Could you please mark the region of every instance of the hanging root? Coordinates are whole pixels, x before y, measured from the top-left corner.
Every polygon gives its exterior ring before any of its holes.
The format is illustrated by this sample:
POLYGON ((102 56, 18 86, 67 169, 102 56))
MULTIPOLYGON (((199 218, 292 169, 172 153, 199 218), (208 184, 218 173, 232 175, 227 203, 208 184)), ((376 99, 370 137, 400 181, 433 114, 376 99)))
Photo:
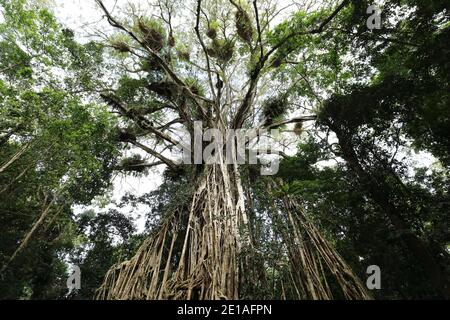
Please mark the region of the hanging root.
POLYGON ((182 216, 181 212, 174 213, 170 219, 162 225, 158 233, 147 239, 132 259, 113 267, 107 274, 104 282, 97 292, 96 299, 238 299, 239 285, 239 270, 237 260, 237 253, 240 247, 238 232, 242 221, 243 207, 237 204, 242 203, 236 187, 236 181, 230 178, 229 172, 225 166, 211 166, 206 171, 192 199, 187 225, 182 233, 180 223, 182 216), (175 250, 176 245, 181 250, 181 254, 175 250), (178 241, 183 232, 182 241, 178 241))
POLYGON ((328 281, 332 279, 341 287, 345 299, 372 299, 351 269, 320 233, 307 216, 302 207, 292 198, 285 196, 281 200, 274 201, 270 219, 275 237, 282 240, 280 256, 272 259, 272 267, 263 254, 256 253, 244 207, 244 194, 239 173, 235 165, 234 169, 223 165, 207 166, 191 199, 189 207, 184 210, 180 209, 167 218, 158 231, 146 240, 133 258, 115 266, 108 272, 102 285, 97 292, 96 299, 203 299, 207 300, 228 299, 240 299, 243 295, 251 297, 259 290, 262 298, 334 299, 328 281), (282 288, 275 291, 275 285, 282 288))
POLYGON ((299 298, 315 299, 333 299, 327 280, 324 265, 326 266, 340 287, 346 299, 353 300, 368 300, 373 299, 360 280, 354 273, 350 267, 337 252, 321 234, 317 228, 308 217, 303 208, 291 197, 285 196, 282 201, 284 209, 285 222, 289 227, 281 231, 286 245, 293 274, 294 281, 297 283, 299 298), (287 233, 287 229, 291 231, 291 234, 287 233))

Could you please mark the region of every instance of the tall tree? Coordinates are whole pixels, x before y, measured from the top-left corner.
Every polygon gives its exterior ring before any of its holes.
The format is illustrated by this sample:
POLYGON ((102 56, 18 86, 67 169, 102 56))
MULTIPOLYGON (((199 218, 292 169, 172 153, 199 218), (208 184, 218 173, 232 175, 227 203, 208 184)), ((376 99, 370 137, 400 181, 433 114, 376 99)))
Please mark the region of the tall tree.
MULTIPOLYGON (((101 0, 97 2, 109 24, 120 33, 109 37, 109 45, 118 52, 118 62, 122 76, 115 87, 110 88, 100 96, 123 118, 122 140, 148 153, 155 161, 141 162, 142 166, 166 165, 170 174, 187 179, 189 186, 188 202, 180 204, 165 216, 155 234, 148 238, 132 259, 110 269, 97 298, 120 299, 166 299, 236 299, 242 297, 245 290, 250 293, 254 284, 246 278, 246 273, 261 273, 262 278, 269 276, 263 259, 246 259, 258 255, 255 247, 263 244, 255 243, 249 219, 248 200, 244 192, 250 185, 242 178, 243 170, 237 162, 238 154, 233 153, 233 164, 226 164, 226 150, 223 146, 216 150, 214 163, 190 165, 174 159, 165 152, 179 145, 181 137, 176 131, 182 129, 193 139, 198 120, 206 127, 220 131, 220 138, 234 146, 238 143, 227 134, 227 129, 240 129, 254 127, 261 129, 275 129, 287 124, 314 120, 314 115, 305 114, 297 117, 287 118, 289 108, 299 95, 294 89, 300 75, 280 85, 279 89, 266 93, 266 88, 273 85, 273 67, 281 56, 297 48, 297 39, 307 38, 311 41, 319 40, 349 2, 334 3, 328 8, 297 13, 281 27, 273 28, 272 19, 279 17, 276 8, 266 1, 198 1, 187 2, 184 7, 173 1, 157 1, 153 4, 157 13, 149 17, 132 5, 126 15, 116 16, 101 0), (192 22, 184 24, 175 23, 181 18, 192 22)), ((292 287, 297 287, 296 298, 332 298, 323 269, 328 267, 346 298, 371 298, 357 277, 308 219, 300 205, 287 195, 278 208, 274 207, 271 219, 276 220, 280 210, 287 212, 280 219, 281 229, 275 230, 284 242, 281 254, 287 257, 285 270, 295 270, 292 287), (311 245, 299 249, 296 245, 310 241, 311 245), (294 239, 288 237, 289 231, 295 234, 294 239)), ((261 138, 257 133, 251 142, 261 138)))

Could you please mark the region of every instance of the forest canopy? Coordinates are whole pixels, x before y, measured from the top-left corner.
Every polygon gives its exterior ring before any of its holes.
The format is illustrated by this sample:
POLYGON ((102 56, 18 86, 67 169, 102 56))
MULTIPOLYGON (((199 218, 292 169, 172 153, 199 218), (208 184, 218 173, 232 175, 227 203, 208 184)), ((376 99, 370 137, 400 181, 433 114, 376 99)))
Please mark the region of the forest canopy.
POLYGON ((82 9, 89 12, 85 22, 69 23, 56 2, 39 0, 0 0, 0 299, 275 299, 279 300, 378 299, 450 299, 450 3, 446 0, 321 0, 213 0, 83 1, 82 9), (377 266, 381 272, 381 286, 373 290, 367 283, 369 266, 377 266), (75 267, 81 274, 80 287, 72 288, 66 284, 75 267), (125 185, 144 181, 144 191, 126 190, 125 185), (188 143, 193 161, 188 162, 180 147, 188 143), (245 141, 228 132, 248 132, 245 141), (210 158, 199 159, 194 148, 199 147, 201 158, 209 150, 210 158), (199 124, 205 132, 197 139, 199 124))

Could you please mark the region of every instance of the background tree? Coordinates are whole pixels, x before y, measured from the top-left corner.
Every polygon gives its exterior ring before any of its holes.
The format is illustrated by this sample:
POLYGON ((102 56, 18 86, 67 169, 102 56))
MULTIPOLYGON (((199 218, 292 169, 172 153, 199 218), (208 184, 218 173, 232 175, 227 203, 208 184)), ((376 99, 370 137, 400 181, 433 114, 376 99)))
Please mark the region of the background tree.
MULTIPOLYGON (((425 174, 430 180, 447 181, 448 172, 446 147, 448 119, 448 82, 445 57, 448 53, 448 5, 443 2, 428 3, 385 1, 382 7, 383 28, 371 31, 363 25, 367 18, 366 9, 370 3, 362 1, 349 6, 342 16, 342 20, 330 32, 330 42, 325 41, 319 45, 335 49, 325 53, 324 66, 340 71, 324 79, 332 84, 329 92, 320 89, 324 81, 323 75, 308 74, 301 89, 314 92, 310 97, 318 103, 319 129, 327 135, 317 135, 314 139, 322 148, 346 163, 348 170, 346 180, 350 179, 355 188, 363 191, 359 203, 364 204, 366 196, 379 214, 377 227, 381 233, 372 243, 389 238, 390 249, 373 249, 384 264, 390 264, 381 256, 391 254, 403 268, 395 272, 395 266, 387 267, 396 274, 391 278, 402 279, 401 273, 409 279, 401 282, 391 281, 395 294, 404 295, 405 290, 416 297, 448 297, 448 242, 442 235, 435 239, 430 235, 436 231, 448 229, 447 209, 442 210, 442 194, 423 185, 424 171, 413 172, 408 157, 414 150, 429 151, 441 161, 434 170, 425 174), (415 289, 404 289, 411 280, 415 289), (350 63, 345 60, 349 53, 354 60, 350 63), (429 201, 436 195, 436 200, 429 201)), ((286 61, 282 76, 296 72, 301 68, 286 61)), ((299 52, 293 52, 286 60, 294 60, 301 54, 304 60, 304 48, 299 52)), ((354 224, 364 218, 356 213, 352 217, 354 224)))
POLYGON ((92 44, 80 45, 75 43, 72 34, 57 23, 52 13, 46 8, 36 3, 24 1, 0 1, 1 12, 4 19, 0 25, 0 98, 0 144, 0 183, 1 239, 0 243, 1 297, 6 298, 58 298, 65 292, 65 270, 64 256, 73 246, 73 239, 76 235, 72 208, 73 204, 86 204, 109 187, 111 175, 118 153, 114 118, 106 109, 95 104, 83 102, 81 98, 71 95, 69 90, 77 87, 66 81, 71 73, 89 66, 93 55, 99 54, 99 47, 92 44), (90 62, 84 65, 83 59, 90 62), (67 78, 61 77, 62 72, 67 78))

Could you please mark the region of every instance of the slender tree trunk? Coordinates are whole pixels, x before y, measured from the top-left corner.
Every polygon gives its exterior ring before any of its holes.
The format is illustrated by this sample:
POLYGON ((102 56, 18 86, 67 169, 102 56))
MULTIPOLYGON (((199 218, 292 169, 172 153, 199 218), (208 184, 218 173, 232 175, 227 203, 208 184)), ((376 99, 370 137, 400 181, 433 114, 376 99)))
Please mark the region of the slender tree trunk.
POLYGON ((1 273, 3 273, 8 267, 21 253, 27 246, 30 240, 35 233, 37 229, 41 226, 45 219, 48 215, 54 203, 54 199, 47 204, 38 219, 32 226, 29 232, 27 233, 17 249, 16 249, 7 262, 2 268, 0 272, 1 273))
POLYGON ((450 288, 447 276, 431 253, 428 247, 423 240, 416 236, 408 222, 402 216, 402 209, 392 203, 386 194, 390 194, 390 186, 383 181, 374 181, 374 177, 367 173, 362 166, 354 149, 350 136, 342 131, 336 126, 330 124, 330 128, 337 134, 341 148, 342 154, 350 169, 355 172, 363 188, 367 193, 383 210, 389 219, 393 227, 401 236, 402 241, 414 256, 418 258, 418 262, 426 273, 434 287, 446 298, 450 298, 450 288))
POLYGON ((0 167, 0 173, 2 173, 4 171, 16 161, 28 150, 31 145, 29 143, 27 144, 26 144, 18 151, 7 161, 0 167))

